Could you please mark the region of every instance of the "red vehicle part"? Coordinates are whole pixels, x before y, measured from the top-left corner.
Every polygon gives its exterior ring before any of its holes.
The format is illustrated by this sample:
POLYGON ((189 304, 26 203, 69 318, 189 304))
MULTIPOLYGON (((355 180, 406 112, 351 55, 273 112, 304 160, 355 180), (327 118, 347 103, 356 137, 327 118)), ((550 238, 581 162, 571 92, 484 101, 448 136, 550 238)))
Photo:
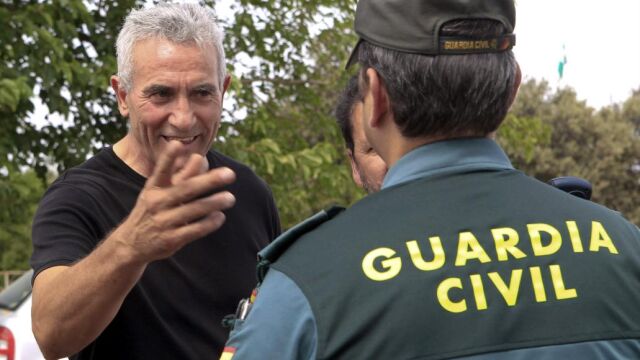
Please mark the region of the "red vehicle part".
POLYGON ((14 337, 10 329, 0 325, 0 360, 14 360, 15 352, 15 342, 14 337))

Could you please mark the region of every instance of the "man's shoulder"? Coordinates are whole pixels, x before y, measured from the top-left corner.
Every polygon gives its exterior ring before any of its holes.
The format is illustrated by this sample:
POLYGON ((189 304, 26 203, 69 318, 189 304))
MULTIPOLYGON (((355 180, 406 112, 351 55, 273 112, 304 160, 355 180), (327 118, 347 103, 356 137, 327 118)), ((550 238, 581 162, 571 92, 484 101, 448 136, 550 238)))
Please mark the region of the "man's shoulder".
MULTIPOLYGON (((324 252, 309 251, 309 248, 322 249, 336 245, 348 243, 354 244, 354 235, 367 233, 377 226, 394 220, 388 216, 388 208, 394 202, 403 203, 403 193, 407 191, 406 187, 396 187, 368 195, 346 209, 337 205, 315 214, 288 230, 279 237, 283 239, 281 249, 277 252, 284 258, 315 257, 324 252)), ((274 241, 276 247, 279 245, 274 241)))
POLYGON ((67 200, 64 202, 75 202, 80 199, 92 198, 96 201, 102 201, 99 199, 106 195, 110 196, 114 193, 121 193, 129 189, 135 192, 139 190, 144 184, 145 179, 136 173, 131 169, 125 167, 116 157, 110 148, 106 148, 101 150, 93 156, 82 163, 63 172, 49 187, 43 196, 43 200, 50 199, 67 200))
POLYGON ((327 209, 322 210, 290 228, 280 235, 265 248, 258 253, 259 264, 257 269, 259 281, 262 281, 271 264, 279 260, 282 255, 288 251, 290 247, 306 235, 313 232, 318 228, 329 222, 336 217, 340 215, 345 209, 339 206, 334 206, 327 209))
POLYGON ((283 258, 310 257, 318 258, 322 254, 333 256, 329 248, 336 247, 340 249, 353 248, 366 241, 394 231, 400 232, 419 223, 421 228, 435 230, 449 224, 466 224, 473 218, 482 219, 475 222, 491 224, 493 214, 511 219, 516 223, 520 215, 524 220, 541 219, 548 217, 603 219, 618 228, 630 228, 634 226, 617 212, 597 203, 576 197, 545 183, 529 177, 518 171, 505 171, 492 174, 467 174, 457 177, 447 177, 417 180, 391 187, 365 197, 338 215, 299 234, 283 254, 283 258), (488 176, 495 183, 479 184, 474 181, 488 176), (470 189, 474 183, 476 189, 470 189))
POLYGON ((237 172, 252 174, 254 176, 256 176, 254 171, 247 165, 220 152, 216 150, 211 149, 207 154, 207 158, 210 162, 210 168, 221 167, 228 167, 234 171, 237 172))
POLYGON ((111 148, 107 147, 100 150, 94 155, 83 162, 64 171, 54 183, 74 181, 87 181, 84 179, 89 179, 93 180, 98 179, 104 179, 105 176, 110 177, 116 176, 122 174, 123 163, 117 157, 111 148), (113 170, 118 169, 118 171, 113 170))
POLYGON ((224 167, 228 167, 236 173, 236 182, 230 186, 231 188, 248 186, 249 187, 260 188, 267 191, 268 187, 266 182, 254 172, 254 170, 247 165, 228 156, 218 151, 212 149, 207 154, 207 158, 210 164, 210 168, 224 167))

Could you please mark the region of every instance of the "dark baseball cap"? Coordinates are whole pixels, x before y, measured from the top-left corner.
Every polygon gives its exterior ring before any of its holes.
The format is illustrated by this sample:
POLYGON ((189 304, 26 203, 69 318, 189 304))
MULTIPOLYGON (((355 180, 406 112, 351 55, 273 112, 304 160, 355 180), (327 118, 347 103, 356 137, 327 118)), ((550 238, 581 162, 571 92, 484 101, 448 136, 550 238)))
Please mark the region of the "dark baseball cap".
POLYGON ((355 30, 360 38, 347 63, 347 68, 356 61, 357 48, 363 40, 378 46, 402 52, 429 55, 444 55, 501 52, 511 49, 515 44, 515 36, 513 32, 515 25, 515 11, 514 0, 358 0, 355 19, 355 30), (495 20, 503 24, 507 33, 496 37, 492 34, 484 37, 448 37, 440 36, 441 27, 449 21, 462 19, 495 20))

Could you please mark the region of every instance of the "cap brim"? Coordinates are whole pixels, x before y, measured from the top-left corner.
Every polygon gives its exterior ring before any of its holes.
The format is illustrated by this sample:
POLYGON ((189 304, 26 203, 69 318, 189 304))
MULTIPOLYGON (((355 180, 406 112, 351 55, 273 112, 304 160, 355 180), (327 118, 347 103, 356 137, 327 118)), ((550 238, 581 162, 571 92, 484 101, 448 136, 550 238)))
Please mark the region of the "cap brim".
POLYGON ((350 67, 355 63, 357 62, 357 55, 359 47, 363 40, 361 39, 359 39, 352 52, 346 64, 345 69, 346 70, 350 67))

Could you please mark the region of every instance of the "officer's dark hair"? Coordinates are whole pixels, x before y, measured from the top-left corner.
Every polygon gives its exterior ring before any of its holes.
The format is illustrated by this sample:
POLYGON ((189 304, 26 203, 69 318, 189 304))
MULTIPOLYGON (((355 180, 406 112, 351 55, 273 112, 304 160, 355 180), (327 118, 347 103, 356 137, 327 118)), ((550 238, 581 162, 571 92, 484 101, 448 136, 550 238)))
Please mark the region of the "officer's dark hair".
MULTIPOLYGON (((377 71, 390 99, 391 109, 396 123, 405 137, 442 136, 447 137, 483 136, 496 130, 504 119, 516 93, 516 79, 519 74, 518 66, 512 51, 494 53, 430 56, 400 52, 385 48, 363 41, 359 47, 357 59, 361 66, 360 72, 361 84, 365 89, 368 85, 365 73, 369 67, 377 71)), ((452 21, 444 25, 441 31, 443 36, 485 36, 500 35, 506 33, 504 26, 500 22, 489 20, 467 20, 452 21)))
POLYGON ((358 82, 357 76, 353 76, 349 80, 345 88, 341 93, 338 99, 334 112, 338 124, 340 128, 347 148, 352 152, 354 151, 353 130, 353 125, 351 119, 354 106, 361 99, 359 95, 358 82))

